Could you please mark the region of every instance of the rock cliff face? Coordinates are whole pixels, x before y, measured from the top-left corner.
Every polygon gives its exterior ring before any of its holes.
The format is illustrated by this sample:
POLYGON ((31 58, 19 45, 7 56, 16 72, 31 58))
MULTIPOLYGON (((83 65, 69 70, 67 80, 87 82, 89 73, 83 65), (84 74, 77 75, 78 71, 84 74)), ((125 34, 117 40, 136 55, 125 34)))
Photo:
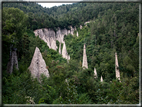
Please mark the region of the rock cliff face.
POLYGON ((13 66, 15 66, 18 71, 19 67, 18 69, 18 63, 16 50, 12 51, 10 58, 10 62, 9 60, 7 67, 7 72, 11 74, 13 71, 13 66))
POLYGON ((88 65, 86 53, 86 48, 84 43, 83 54, 83 60, 82 67, 84 67, 88 69, 88 65))
POLYGON ((57 50, 56 42, 56 38, 55 33, 52 29, 48 29, 44 28, 42 29, 38 29, 34 31, 36 37, 37 36, 39 35, 39 39, 40 37, 43 41, 44 39, 44 42, 46 42, 50 49, 51 48, 55 50, 57 50))
MULTIPOLYGON (((74 28, 71 26, 69 26, 71 30, 57 28, 56 34, 52 29, 42 28, 44 29, 38 29, 34 31, 36 37, 37 36, 39 35, 39 39, 40 38, 46 42, 48 47, 52 49, 57 50, 58 47, 56 45, 56 41, 57 39, 60 43, 64 43, 64 35, 72 34, 73 36, 75 29, 76 31, 76 27, 74 28)), ((67 58, 68 58, 68 56, 64 57, 67 58)))
POLYGON ((62 31, 59 27, 56 33, 56 40, 57 40, 61 43, 65 42, 64 41, 64 35, 68 35, 69 31, 66 29, 62 29, 62 31))
POLYGON ((47 68, 46 69, 46 64, 43 58, 41 53, 40 52, 39 48, 37 47, 36 47, 33 57, 31 63, 29 67, 29 69, 33 77, 38 78, 39 81, 40 79, 40 75, 43 74, 48 77, 49 77, 49 72, 47 68))
POLYGON ((117 53, 115 53, 115 66, 116 78, 118 78, 120 81, 120 76, 119 67, 118 69, 119 65, 118 64, 117 53))

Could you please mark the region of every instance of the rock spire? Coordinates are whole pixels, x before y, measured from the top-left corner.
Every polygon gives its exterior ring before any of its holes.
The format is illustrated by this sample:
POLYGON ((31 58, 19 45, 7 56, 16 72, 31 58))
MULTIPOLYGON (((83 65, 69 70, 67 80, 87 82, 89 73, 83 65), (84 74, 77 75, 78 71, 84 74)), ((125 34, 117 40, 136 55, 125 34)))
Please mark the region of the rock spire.
POLYGON ((96 68, 94 68, 94 78, 97 78, 97 75, 96 68))
POLYGON ((59 54, 61 54, 61 42, 59 45, 59 54))
POLYGON ((103 82, 103 79, 101 75, 101 82, 103 82))
POLYGON ((87 61, 86 50, 85 44, 84 43, 83 54, 83 60, 82 67, 84 67, 88 69, 88 65, 87 61))
POLYGON ((70 60, 70 57, 67 52, 65 42, 63 44, 62 54, 63 58, 67 58, 65 59, 70 60))
POLYGON ((10 61, 8 63, 7 68, 7 72, 11 74, 13 71, 13 67, 14 65, 16 69, 19 70, 18 65, 17 54, 15 49, 14 52, 13 50, 10 57, 10 61))
POLYGON ((79 35, 77 31, 77 33, 77 38, 79 35))
MULTIPOLYGON (((46 42, 48 47, 55 50, 56 52, 58 47, 56 45, 56 40, 60 41, 58 42, 60 43, 64 43, 64 35, 72 34, 73 36, 75 29, 76 31, 76 27, 73 28, 72 26, 68 26, 70 27, 70 30, 65 29, 67 28, 62 29, 58 27, 56 33, 55 32, 55 31, 49 28, 49 29, 46 28, 38 29, 34 31, 35 35, 36 36, 40 36, 38 37, 45 41, 46 42)), ((69 56, 68 59, 70 59, 69 56)))
POLYGON ((47 77, 49 77, 49 72, 47 68, 46 69, 46 64, 39 49, 40 48, 36 47, 33 57, 31 63, 29 67, 30 73, 31 71, 31 75, 39 80, 40 80, 40 75, 43 74, 47 77))
POLYGON ((119 70, 118 66, 119 68, 118 62, 117 53, 115 51, 115 67, 116 79, 117 77, 119 81, 120 79, 120 74, 119 70))
POLYGON ((82 25, 80 25, 80 29, 82 29, 82 25))

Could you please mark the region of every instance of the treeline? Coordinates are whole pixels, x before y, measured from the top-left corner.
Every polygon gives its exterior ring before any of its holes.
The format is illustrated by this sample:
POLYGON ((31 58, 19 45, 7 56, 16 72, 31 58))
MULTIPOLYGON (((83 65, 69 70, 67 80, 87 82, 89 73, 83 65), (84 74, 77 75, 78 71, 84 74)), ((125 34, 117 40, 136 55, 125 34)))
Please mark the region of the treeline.
POLYGON ((113 3, 74 3, 71 5, 67 5, 57 6, 50 8, 44 8, 36 3, 29 3, 25 2, 21 3, 7 3, 3 2, 3 7, 13 7, 18 8, 23 11, 29 16, 28 27, 32 30, 34 30, 40 28, 53 28, 55 31, 56 27, 64 28, 68 28, 69 24, 70 25, 78 27, 80 25, 84 25, 84 22, 91 20, 92 20, 103 14, 110 9, 114 11, 119 10, 125 6, 129 8, 133 7, 134 3, 113 3))
POLYGON ((21 10, 26 14, 28 15, 27 28, 31 30, 35 30, 41 28, 51 28, 55 30, 56 30, 57 27, 64 28, 68 28, 68 25, 62 21, 55 20, 55 19, 51 17, 47 14, 46 9, 45 9, 41 6, 36 3, 25 3, 27 2, 23 3, 7 3, 3 2, 3 7, 7 7, 8 8, 12 7, 17 8, 21 10))

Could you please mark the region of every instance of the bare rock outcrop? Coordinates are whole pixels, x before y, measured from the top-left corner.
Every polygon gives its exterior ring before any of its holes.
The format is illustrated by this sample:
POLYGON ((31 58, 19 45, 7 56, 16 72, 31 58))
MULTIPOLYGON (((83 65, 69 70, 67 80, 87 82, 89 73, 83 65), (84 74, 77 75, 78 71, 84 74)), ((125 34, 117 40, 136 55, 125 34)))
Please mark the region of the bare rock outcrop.
POLYGON ((38 29, 34 31, 36 37, 37 36, 39 35, 39 39, 40 37, 43 41, 44 39, 44 42, 46 42, 48 47, 52 49, 57 50, 56 42, 56 38, 54 30, 50 29, 42 28, 44 29, 38 29))
POLYGON ((68 59, 66 60, 70 60, 70 57, 67 52, 65 43, 64 41, 62 52, 62 57, 68 59))
POLYGON ((86 25, 91 22, 89 21, 88 21, 84 23, 86 25))
POLYGON ((71 29, 70 32, 73 36, 75 29, 75 27, 74 29, 71 25, 70 28, 71 29))
POLYGON ((82 25, 80 25, 80 29, 82 29, 82 25))
POLYGON ((64 43, 64 35, 67 35, 71 32, 66 29, 60 29, 59 27, 56 33, 56 41, 57 39, 60 43, 64 43))
POLYGON ((30 65, 29 68, 30 71, 32 76, 39 79, 37 80, 41 80, 40 79, 41 74, 43 74, 47 77, 49 77, 49 72, 47 68, 46 69, 46 64, 39 49, 40 48, 36 47, 32 60, 30 65))
MULTIPOLYGON (((57 39, 60 43, 64 43, 64 36, 70 34, 72 34, 73 36, 75 29, 76 31, 76 26, 74 29, 72 26, 68 26, 70 27, 70 30, 65 29, 67 28, 61 29, 58 27, 56 32, 56 34, 54 30, 45 28, 41 29, 38 29, 34 31, 36 37, 37 36, 39 35, 39 39, 40 38, 46 42, 48 47, 52 49, 57 50, 58 47, 56 45, 56 41, 57 39)), ((69 57, 68 58, 69 60, 69 57)))
POLYGON ((71 34, 70 30, 67 30, 67 33, 70 34, 71 34))
POLYGON ((61 52, 61 42, 59 45, 59 54, 63 54, 61 52))
POLYGON ((79 35, 77 31, 77 33, 77 38, 79 35))
POLYGON ((117 53, 115 53, 115 67, 116 77, 119 81, 120 79, 120 75, 118 62, 117 55, 117 53))
POLYGON ((17 70, 20 69, 18 67, 18 63, 16 50, 15 50, 11 52, 10 59, 7 65, 7 72, 11 74, 13 71, 13 70, 14 65, 17 70))
POLYGON ((86 53, 86 48, 84 43, 83 54, 83 60, 82 67, 84 67, 88 69, 88 65, 86 53))
POLYGON ((94 68, 94 78, 97 78, 97 75, 96 68, 94 68))
POLYGON ((87 24, 91 22, 89 21, 88 21, 83 24, 87 27, 87 24))
POLYGON ((103 82, 103 79, 101 75, 101 82, 103 82))

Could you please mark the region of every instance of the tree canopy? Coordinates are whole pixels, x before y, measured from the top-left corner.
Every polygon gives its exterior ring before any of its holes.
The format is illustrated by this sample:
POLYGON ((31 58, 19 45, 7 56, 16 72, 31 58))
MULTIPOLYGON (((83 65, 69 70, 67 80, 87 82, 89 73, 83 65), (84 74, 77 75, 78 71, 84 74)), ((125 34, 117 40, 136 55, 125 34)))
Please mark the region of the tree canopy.
MULTIPOLYGON (((44 8, 36 3, 29 3, 25 2, 21 3, 9 3, 3 2, 2 23, 2 94, 3 104, 24 104, 28 103, 45 104, 139 104, 139 57, 138 14, 138 3, 75 3, 71 5, 63 5, 58 7, 44 8), (64 28, 68 28, 69 25, 76 26, 77 30, 75 30, 73 35, 69 34, 64 37, 66 44, 67 51, 71 58, 68 62, 56 51, 48 47, 46 43, 37 36, 37 38, 33 31, 37 29, 46 28, 51 28, 56 31, 56 27, 64 28), (32 78, 28 68, 29 67, 36 47, 39 48, 46 63, 50 75, 49 79, 43 75, 40 84, 36 78, 32 78), (12 47, 17 49, 19 66, 19 70, 15 69, 11 75, 7 74, 6 69, 12 47), (117 52, 118 57, 119 69, 121 76, 121 82, 115 77, 115 52, 117 52), (88 65, 88 69, 82 69, 83 49, 84 42, 86 45, 86 50, 88 65), (97 74, 97 78, 94 78, 94 68, 96 68, 97 74), (33 98, 33 102, 29 102, 29 96, 33 98), (87 21, 91 21, 85 27, 84 23, 87 21), (80 29, 79 25, 83 25, 83 29, 80 29), (100 81, 101 75, 103 78, 103 82, 100 81), (78 31, 79 37, 75 36, 78 31)), ((59 42, 56 40, 57 46, 59 46, 59 42)))

